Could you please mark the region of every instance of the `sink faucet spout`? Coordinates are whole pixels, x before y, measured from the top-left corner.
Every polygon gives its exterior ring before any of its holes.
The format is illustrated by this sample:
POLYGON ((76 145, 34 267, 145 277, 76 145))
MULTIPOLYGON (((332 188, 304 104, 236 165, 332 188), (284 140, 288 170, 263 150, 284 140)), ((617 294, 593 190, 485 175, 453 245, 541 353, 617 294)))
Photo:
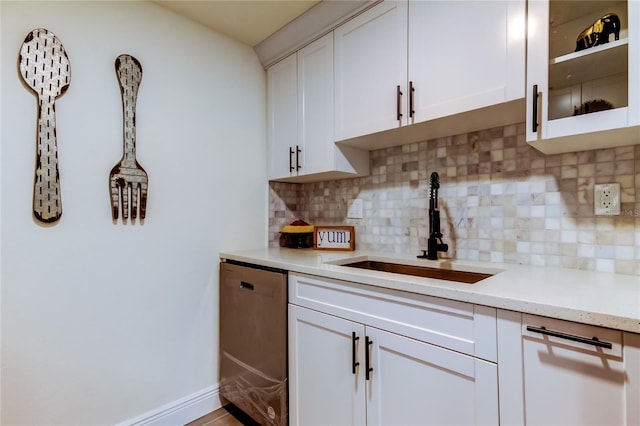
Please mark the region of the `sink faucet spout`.
POLYGON ((420 258, 426 258, 432 260, 438 260, 438 252, 444 252, 448 251, 448 245, 443 242, 440 224, 440 213, 438 207, 438 190, 440 186, 439 180, 439 176, 437 172, 433 172, 431 175, 430 186, 431 186, 429 204, 429 237, 427 243, 427 250, 423 250, 423 254, 416 257, 420 258))

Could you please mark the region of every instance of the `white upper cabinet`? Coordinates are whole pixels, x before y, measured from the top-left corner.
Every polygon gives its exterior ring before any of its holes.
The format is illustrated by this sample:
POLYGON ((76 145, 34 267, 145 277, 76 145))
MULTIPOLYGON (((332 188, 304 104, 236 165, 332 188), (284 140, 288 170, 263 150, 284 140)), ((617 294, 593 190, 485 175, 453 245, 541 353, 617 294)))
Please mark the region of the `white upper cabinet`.
POLYGON ((268 106, 269 178, 292 176, 296 174, 295 151, 298 144, 297 121, 297 55, 293 54, 269 68, 267 72, 267 92, 268 106))
POLYGON ((409 1, 409 39, 408 69, 409 87, 408 106, 410 119, 409 123, 417 123, 497 104, 524 97, 525 71, 525 1, 409 1))
POLYGON ((407 117, 401 103, 406 91, 407 38, 407 1, 384 1, 335 29, 335 119, 336 141, 388 129, 407 123, 407 117))
MULTIPOLYGON (((416 124, 525 98, 525 1, 386 1, 373 7, 335 30, 336 122, 336 140, 343 140, 412 124, 416 124)), ((470 130, 469 120, 463 119, 449 125, 443 132, 452 134, 470 130)), ((484 114, 489 120, 477 120, 476 126, 501 124, 490 114, 484 114)), ((519 116, 509 115, 510 122, 523 121, 524 108, 519 116)), ((425 133, 421 127, 418 137, 424 138, 425 133)))
POLYGON ((368 173, 368 153, 351 148, 337 148, 334 142, 333 53, 333 34, 330 33, 267 69, 268 89, 269 147, 269 179, 274 180, 307 181, 357 176, 368 173))
POLYGON ((298 59, 297 75, 298 89, 297 106, 299 119, 297 124, 299 144, 303 147, 304 151, 298 162, 297 166, 302 173, 307 174, 317 173, 331 169, 333 164, 334 150, 333 123, 333 40, 332 33, 300 50, 297 55, 298 59))
POLYGON ((636 0, 624 1, 529 1, 528 17, 527 110, 527 141, 533 146, 546 153, 570 152, 640 143, 640 39, 640 3, 636 0), (593 32, 582 39, 581 33, 593 27, 593 32))

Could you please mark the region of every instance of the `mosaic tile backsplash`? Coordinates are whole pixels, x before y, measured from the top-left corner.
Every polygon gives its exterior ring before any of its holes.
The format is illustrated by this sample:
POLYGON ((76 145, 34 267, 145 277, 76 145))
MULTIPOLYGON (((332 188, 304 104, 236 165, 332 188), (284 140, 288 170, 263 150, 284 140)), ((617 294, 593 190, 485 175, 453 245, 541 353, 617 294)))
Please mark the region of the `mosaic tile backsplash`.
POLYGON ((640 275, 640 145, 546 156, 526 144, 524 123, 371 151, 371 174, 367 177, 303 184, 270 182, 269 245, 277 248, 280 228, 298 218, 315 225, 354 225, 356 232, 356 248, 405 255, 419 254, 426 246, 428 231, 429 177, 434 170, 440 174, 439 204, 443 237, 450 250, 442 256, 466 260, 552 266, 640 275), (621 183, 621 216, 594 216, 593 184, 613 182, 621 183), (364 219, 347 219, 348 202, 357 198, 364 200, 364 219))

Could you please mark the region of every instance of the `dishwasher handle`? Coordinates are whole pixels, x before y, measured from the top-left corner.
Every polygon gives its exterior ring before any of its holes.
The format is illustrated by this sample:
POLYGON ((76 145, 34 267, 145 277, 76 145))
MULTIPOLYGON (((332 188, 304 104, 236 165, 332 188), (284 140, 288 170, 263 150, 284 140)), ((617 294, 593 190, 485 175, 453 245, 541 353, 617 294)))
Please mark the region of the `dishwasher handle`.
POLYGON ((250 283, 243 281, 241 281, 240 286, 240 288, 249 290, 253 291, 254 289, 254 285, 250 283))

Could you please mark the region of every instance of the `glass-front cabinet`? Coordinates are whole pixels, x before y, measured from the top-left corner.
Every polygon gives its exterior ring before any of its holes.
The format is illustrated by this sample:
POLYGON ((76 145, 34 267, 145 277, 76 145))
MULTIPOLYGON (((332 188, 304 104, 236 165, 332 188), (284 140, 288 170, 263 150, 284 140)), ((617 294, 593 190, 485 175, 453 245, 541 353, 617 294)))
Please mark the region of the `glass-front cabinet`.
POLYGON ((559 153, 634 144, 640 144, 640 0, 546 1, 533 0, 529 2, 528 29, 527 100, 527 142, 545 153, 559 153))

